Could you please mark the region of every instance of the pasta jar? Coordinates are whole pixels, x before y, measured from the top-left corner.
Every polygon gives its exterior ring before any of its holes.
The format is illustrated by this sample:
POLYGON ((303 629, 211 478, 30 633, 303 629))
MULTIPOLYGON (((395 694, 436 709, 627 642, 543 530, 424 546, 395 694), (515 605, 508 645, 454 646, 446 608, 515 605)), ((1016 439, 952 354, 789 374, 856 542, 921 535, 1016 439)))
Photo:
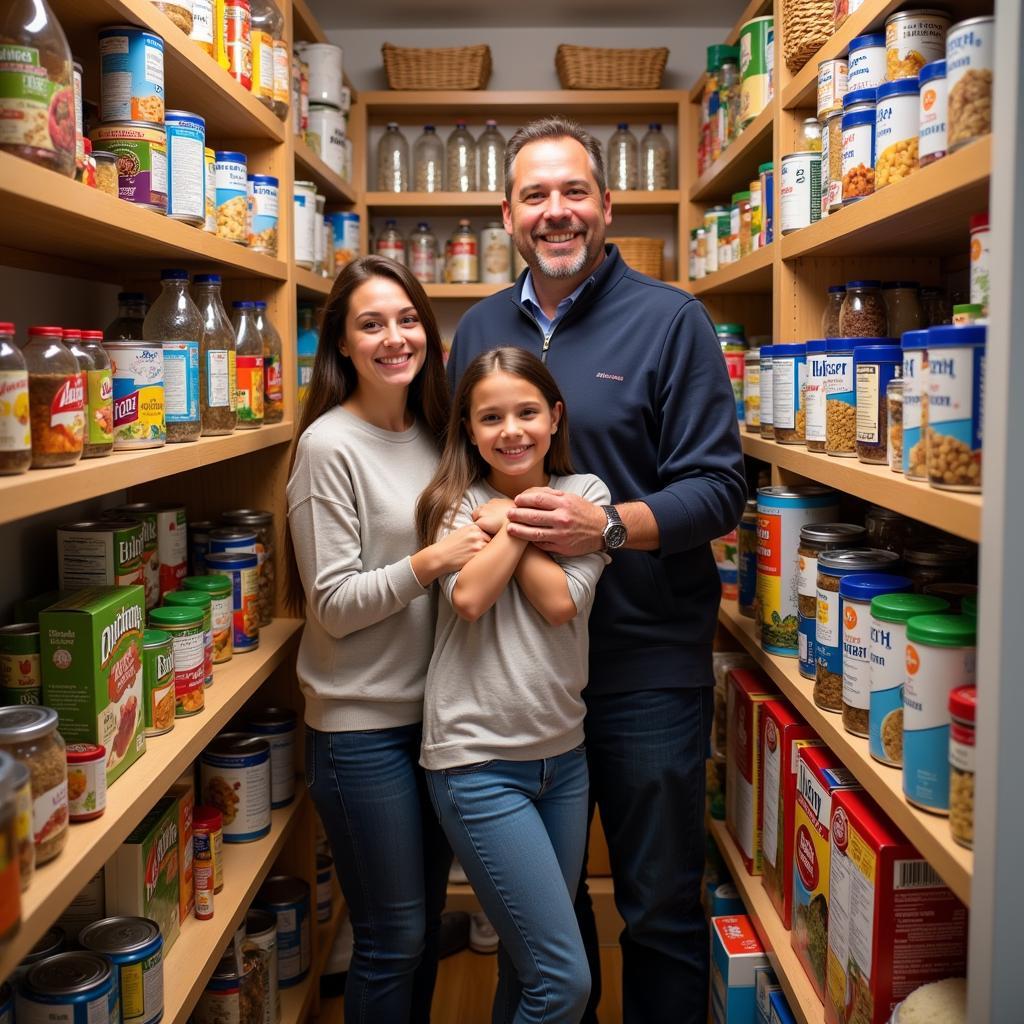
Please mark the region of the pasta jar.
POLYGON ((152 609, 149 614, 149 625, 171 635, 174 666, 175 694, 175 718, 186 717, 200 713, 205 706, 204 687, 205 634, 201 610, 186 607, 167 606, 152 609))
POLYGON ((784 156, 781 163, 780 206, 781 233, 785 235, 819 221, 821 216, 822 158, 821 151, 805 150, 784 156))
POLYGON ((886 19, 885 26, 886 60, 886 80, 891 81, 899 79, 917 77, 925 64, 945 56, 946 35, 951 21, 944 11, 925 9, 899 11, 886 19))
POLYGON ((873 598, 870 605, 870 695, 868 725, 869 751, 872 757, 884 764, 900 768, 903 762, 903 688, 905 677, 906 645, 906 623, 916 616, 941 614, 949 609, 948 603, 940 598, 904 592, 895 592, 873 598))
POLYGON ((903 399, 903 473, 909 480, 927 480, 928 377, 928 358, 927 347, 929 331, 925 330, 905 332, 901 344, 903 359, 902 378, 904 382, 903 399))
POLYGON ((928 478, 933 488, 980 493, 982 484, 982 429, 986 326, 976 324, 967 326, 940 326, 928 330, 928 478))
POLYGON ((991 124, 994 54, 994 18, 990 15, 968 19, 953 26, 946 35, 945 55, 948 83, 948 143, 950 153, 991 131, 991 124))
POLYGON ((875 188, 875 89, 863 89, 846 93, 842 121, 842 198, 844 206, 873 194, 875 188))
POLYGON ((989 214, 986 212, 972 215, 969 220, 970 234, 970 303, 981 305, 983 316, 987 316, 990 293, 990 275, 989 271, 990 257, 989 214))
POLYGON ((802 344, 778 344, 773 347, 773 424, 775 440, 783 444, 804 444, 806 413, 802 402, 806 375, 806 346, 802 344))
POLYGON ((799 623, 799 670, 801 675, 812 680, 816 677, 815 638, 817 615, 817 560, 820 553, 827 551, 858 547, 864 543, 866 532, 864 526, 844 523, 818 523, 802 527, 797 555, 797 579, 799 623))
POLYGON ((976 620, 966 615, 930 615, 914 617, 907 622, 906 671, 903 692, 904 738, 903 791, 908 802, 934 813, 948 814, 950 790, 949 758, 950 694, 956 687, 975 684, 976 647, 976 620))
POLYGON ((231 582, 225 577, 218 575, 187 576, 180 582, 184 591, 207 593, 211 600, 213 659, 215 665, 230 661, 233 655, 232 632, 232 605, 231 582))
POLYGON ((103 745, 88 743, 72 743, 67 745, 69 821, 74 822, 85 822, 100 817, 105 810, 107 785, 106 772, 106 749, 103 745))
POLYGON ((829 113, 822 125, 822 180, 821 195, 822 217, 842 207, 842 184, 843 180, 842 167, 843 153, 842 110, 829 113))
POLYGON ((760 413, 760 383, 761 349, 752 348, 747 350, 744 357, 743 400, 745 431, 749 433, 760 433, 761 424, 760 413))
POLYGON ((773 412, 773 345, 762 345, 759 350, 759 390, 760 406, 759 410, 760 424, 760 436, 769 439, 774 439, 773 412))
POLYGON ((899 561, 899 556, 892 552, 869 548, 857 549, 840 549, 824 552, 819 556, 817 564, 815 650, 816 671, 813 698, 816 705, 824 710, 841 714, 843 697, 843 663, 842 630, 844 615, 843 599, 840 592, 842 578, 855 574, 879 574, 892 570, 899 561))
POLYGON ((869 714, 871 694, 870 668, 871 664, 871 602, 876 597, 892 593, 906 593, 913 587, 909 578, 896 575, 866 573, 847 576, 841 580, 839 593, 842 603, 842 717, 844 728, 852 734, 867 737, 869 733, 869 714))
POLYGON ((805 443, 809 452, 826 452, 826 391, 827 343, 823 338, 806 342, 806 372, 803 405, 804 403, 805 443))
POLYGON ((937 60, 923 66, 919 77, 918 144, 918 166, 922 168, 945 156, 947 152, 947 107, 946 64, 944 60, 937 60))
POLYGON ((848 92, 864 89, 875 89, 886 80, 886 49, 884 33, 871 33, 854 38, 850 43, 848 57, 848 92))
MULTIPOLYGON (((8 754, 0 751, 0 942, 5 942, 18 931, 21 921, 21 894, 19 854, 17 836, 17 787, 18 763, 8 754)), ((12 1019, 9 1011, 6 1017, 8 1022, 12 1019)))
POLYGON ((844 59, 829 59, 818 62, 817 85, 817 102, 816 113, 819 121, 824 121, 829 114, 842 110, 842 100, 848 90, 848 61, 844 59))
POLYGON ((213 682, 213 652, 211 595, 205 592, 189 590, 179 590, 167 593, 163 597, 164 605, 168 607, 184 607, 199 611, 202 615, 204 643, 204 686, 210 686, 213 682))
POLYGON ((856 395, 853 365, 855 342, 851 339, 826 339, 825 387, 825 428, 826 432, 825 447, 826 453, 833 456, 854 457, 856 453, 856 395))
POLYGON ((909 176, 918 167, 919 125, 919 85, 916 77, 881 84, 876 91, 875 162, 875 184, 876 190, 909 176))
POLYGON ((901 377, 893 377, 886 386, 886 402, 888 429, 888 461, 891 471, 898 473, 903 473, 904 442, 903 429, 903 402, 904 382, 901 377))
POLYGON ((747 499, 743 515, 738 528, 738 610, 745 616, 754 617, 757 579, 757 551, 758 547, 757 534, 758 521, 757 504, 756 499, 747 499))
POLYGON ((952 837, 957 843, 968 848, 973 846, 975 716, 976 706, 976 686, 967 685, 954 688, 949 696, 949 710, 951 719, 949 753, 950 777, 949 819, 952 837))
POLYGON ((856 442, 856 453, 859 461, 871 464, 888 464, 888 411, 886 396, 888 383, 902 373, 902 351, 900 346, 889 339, 859 339, 854 356, 856 442))

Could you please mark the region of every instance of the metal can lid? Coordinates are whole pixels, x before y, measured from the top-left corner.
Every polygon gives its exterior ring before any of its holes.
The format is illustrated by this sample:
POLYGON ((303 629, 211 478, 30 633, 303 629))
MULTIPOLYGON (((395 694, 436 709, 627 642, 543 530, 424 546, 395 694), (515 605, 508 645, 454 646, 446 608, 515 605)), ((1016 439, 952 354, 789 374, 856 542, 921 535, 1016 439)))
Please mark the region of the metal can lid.
POLYGON ((181 110, 175 110, 167 109, 164 113, 164 121, 185 122, 196 124, 205 130, 205 119, 201 116, 192 112, 181 110))
POLYGON ((894 568, 900 562, 900 557, 897 553, 885 550, 872 548, 861 548, 857 549, 838 549, 821 553, 818 558, 818 571, 823 574, 833 576, 844 576, 851 573, 875 573, 894 568))
POLYGON ((228 570, 250 568, 256 568, 258 564, 258 558, 255 552, 236 551, 210 554, 205 555, 204 559, 208 567, 228 570))
POLYGON ((272 912, 252 907, 247 912, 245 918, 245 929, 247 938, 252 938, 270 933, 276 934, 276 917, 272 912))
POLYGON ((106 750, 103 745, 88 743, 69 743, 66 747, 68 764, 84 764, 101 761, 105 758, 106 750))
POLYGON ((238 542, 248 541, 254 543, 256 542, 257 536, 251 529, 247 529, 241 526, 225 526, 211 530, 209 536, 211 541, 216 540, 222 541, 227 540, 238 542))
POLYGON ((976 640, 977 621, 971 616, 947 614, 929 614, 912 618, 907 623, 907 640, 933 646, 954 647, 974 647, 976 640))
POLYGON ((265 510, 247 509, 227 510, 221 514, 221 521, 228 526, 233 527, 243 526, 272 525, 273 521, 273 513, 265 510))
POLYGON ((39 653, 40 633, 38 622, 33 623, 19 623, 0 627, 0 651, 18 654, 39 653))
POLYGON ((101 521, 88 521, 62 525, 58 528, 58 532, 109 532, 115 529, 137 529, 140 525, 137 520, 112 517, 101 521))
POLYGON ((203 615, 201 610, 183 606, 163 606, 149 610, 149 616, 150 624, 167 630, 172 630, 192 626, 202 627, 203 615))
POLYGON ((266 879, 257 894, 257 900, 266 905, 272 906, 308 902, 309 896, 309 886, 305 880, 291 876, 283 875, 275 875, 266 879))
POLYGON ((66 939, 63 929, 58 926, 54 926, 48 929, 45 933, 20 962, 20 967, 25 968, 42 960, 53 956, 63 951, 66 939))
POLYGON ((758 498, 777 499, 815 499, 820 503, 824 503, 828 500, 838 500, 838 493, 833 489, 817 485, 772 485, 758 488, 757 492, 758 498))
POLYGON ((864 573, 845 577, 841 580, 839 593, 842 597, 857 600, 870 602, 874 597, 887 593, 912 591, 913 581, 907 577, 882 573, 864 573))
POLYGON ((30 993, 34 991, 49 996, 71 996, 98 989, 109 988, 113 983, 112 966, 105 956, 89 951, 75 951, 56 954, 32 966, 24 977, 24 984, 30 993))
POLYGON ((143 648, 155 648, 165 646, 171 642, 171 635, 165 631, 152 628, 145 628, 143 632, 143 648))
POLYGON ((104 919, 88 925, 80 933, 78 941, 83 948, 98 953, 109 955, 139 953, 156 944, 162 943, 161 929, 155 921, 143 917, 119 916, 104 919))
POLYGON ((871 601, 871 614, 880 621, 902 623, 914 617, 931 614, 938 614, 948 611, 949 603, 938 597, 915 593, 897 592, 876 597, 871 601))
POLYGON ((207 745, 201 756, 232 757, 247 757, 265 754, 269 756, 270 750, 270 743, 263 738, 237 732, 220 733, 207 745))
POLYGON ((273 731, 285 731, 295 728, 297 721, 297 713, 291 709, 279 707, 269 707, 255 710, 245 716, 245 723, 247 727, 263 728, 273 731))
POLYGON ((977 690, 975 685, 965 685, 956 687, 950 692, 949 701, 949 710, 952 716, 961 721, 974 723, 976 715, 977 690))
POLYGON ((822 543, 826 544, 841 543, 845 548, 862 542, 866 536, 866 527, 857 524, 843 523, 814 523, 802 527, 800 533, 800 539, 812 543, 822 543))
POLYGON ((941 79, 946 77, 946 63, 944 59, 939 59, 926 64, 922 67, 919 74, 919 86, 924 87, 925 83, 934 79, 941 79))
POLYGON ((0 744, 20 743, 43 737, 55 731, 58 725, 58 716, 56 711, 48 707, 37 705, 21 705, 0 708, 0 744))

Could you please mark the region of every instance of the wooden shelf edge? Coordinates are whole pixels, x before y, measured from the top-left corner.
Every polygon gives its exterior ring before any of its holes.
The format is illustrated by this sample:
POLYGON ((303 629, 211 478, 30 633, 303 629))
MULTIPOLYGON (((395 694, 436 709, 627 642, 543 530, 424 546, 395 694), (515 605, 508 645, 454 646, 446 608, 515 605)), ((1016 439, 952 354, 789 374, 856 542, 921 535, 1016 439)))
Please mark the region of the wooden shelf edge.
POLYGON ((501 284, 481 283, 459 284, 436 283, 423 285, 429 298, 436 300, 457 300, 470 301, 484 298, 510 287, 513 282, 509 281, 501 284))
POLYGON ((797 711, 818 733, 821 738, 842 761, 868 793, 929 862, 965 905, 969 906, 973 861, 972 852, 956 844, 950 835, 948 819, 916 809, 903 798, 900 769, 881 764, 869 755, 867 739, 845 732, 840 715, 822 711, 813 702, 813 682, 800 676, 796 659, 776 657, 761 650, 756 633, 754 620, 740 614, 735 601, 722 600, 718 620, 766 672, 797 711))
POLYGON ((702 295, 719 293, 772 292, 772 268, 775 255, 778 250, 777 243, 773 243, 756 251, 723 269, 687 284, 688 289, 695 295, 702 295))
POLYGON ((294 277, 296 286, 301 297, 318 299, 325 298, 329 295, 334 281, 301 267, 294 267, 294 277))
POLYGON ((293 26, 293 38, 296 42, 301 39, 309 42, 324 43, 329 41, 312 10, 306 0, 292 0, 293 26))
POLYGON ((467 90, 409 91, 369 90, 360 92, 360 100, 371 116, 424 108, 436 111, 472 111, 503 108, 516 110, 534 107, 549 107, 576 111, 592 109, 612 112, 616 110, 629 111, 671 112, 672 107, 687 102, 687 91, 670 89, 647 90, 467 90))
POLYGON ((322 159, 304 140, 297 136, 292 136, 293 151, 296 164, 312 177, 325 194, 328 202, 341 202, 353 205, 359 202, 358 193, 354 186, 331 169, 322 159))
MULTIPOLYGON (((770 140, 773 122, 773 104, 768 104, 762 112, 742 131, 740 135, 722 154, 717 161, 700 176, 689 189, 689 199, 694 202, 710 199, 722 193, 720 182, 738 164, 748 159, 751 153, 766 137, 770 140)), ((757 173, 757 168, 753 167, 748 180, 753 180, 757 173)))
POLYGON ((58 857, 37 871, 28 890, 22 895, 22 924, 19 933, 0 951, 0 979, 7 976, 58 917, 96 871, 195 758, 287 656, 304 622, 296 619, 277 619, 261 631, 261 645, 256 651, 234 657, 232 661, 215 669, 214 684, 206 691, 206 710, 197 716, 177 720, 171 733, 148 740, 146 754, 109 790, 107 809, 103 816, 86 824, 70 826, 68 845, 58 857))

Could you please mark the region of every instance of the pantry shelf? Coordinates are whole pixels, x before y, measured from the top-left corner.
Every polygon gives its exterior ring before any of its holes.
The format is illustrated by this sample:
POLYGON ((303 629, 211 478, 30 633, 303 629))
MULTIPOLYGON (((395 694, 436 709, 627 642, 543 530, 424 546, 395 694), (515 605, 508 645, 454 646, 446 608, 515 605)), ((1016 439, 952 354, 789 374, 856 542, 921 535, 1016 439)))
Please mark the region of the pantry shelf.
POLYGON ((858 781, 966 905, 970 905, 973 853, 953 842, 947 818, 926 813, 915 808, 903 798, 901 770, 880 763, 870 756, 867 739, 850 734, 843 727, 840 715, 823 711, 813 702, 813 682, 800 676, 796 659, 778 657, 761 651, 753 619, 740 614, 735 601, 722 600, 718 620, 767 673, 798 712, 854 775, 858 781))
MULTIPOLYGON (((57 858, 37 870, 27 891, 22 895, 22 924, 18 934, 0 950, 0 979, 7 976, 132 830, 257 689, 293 651, 294 642, 303 624, 302 620, 280 618, 260 630, 260 647, 215 668, 213 685, 205 691, 205 711, 195 716, 176 720, 172 732, 148 740, 146 753, 108 792, 106 811, 101 817, 87 823, 70 825, 67 847, 57 858)), ((174 986, 165 986, 169 994, 174 986)))
POLYGON ((801 446, 785 445, 744 432, 742 439, 743 453, 817 483, 829 486, 890 509, 974 542, 981 542, 981 495, 938 490, 924 482, 912 481, 884 466, 867 465, 855 459, 831 457, 825 454, 809 452, 801 446))
POLYGON ((424 286, 429 298, 437 300, 476 300, 490 296, 510 286, 511 282, 497 284, 485 283, 451 284, 444 283, 428 284, 424 286))
MULTIPOLYGON (((304 787, 297 786, 297 797, 289 806, 272 812, 271 833, 258 841, 242 844, 224 844, 224 887, 214 898, 214 918, 203 922, 192 916, 182 923, 180 934, 164 962, 164 1020, 171 1024, 185 1024, 257 891, 268 874, 305 806, 308 797, 304 787)), ((282 990, 282 1004, 288 990, 282 990)))
MULTIPOLYGON (((746 22, 763 15, 771 15, 773 11, 773 5, 772 0, 750 0, 746 7, 733 26, 724 41, 726 45, 735 45, 738 41, 741 28, 746 22)), ((689 91, 689 102, 700 102, 707 79, 707 73, 703 72, 689 91)))
POLYGON ((757 177, 759 164, 772 159, 773 105, 769 104, 741 133, 713 164, 689 188, 689 200, 693 202, 721 199, 728 200, 734 192, 746 190, 750 182, 757 177))
POLYGON ((686 283, 683 287, 696 296, 721 294, 770 293, 772 289, 773 262, 777 249, 777 242, 757 250, 749 255, 701 279, 686 283))
MULTIPOLYGON (((372 214, 416 217, 422 213, 459 215, 482 211, 490 212, 496 220, 500 218, 503 193, 493 192, 409 192, 397 193, 373 191, 365 194, 366 205, 372 214)), ((613 212, 647 212, 676 213, 681 198, 679 190, 665 190, 649 191, 632 190, 611 192, 613 212)))
POLYGON ((299 299, 305 299, 320 300, 329 295, 333 281, 309 270, 296 266, 293 271, 299 299))
POLYGON ((291 441, 293 431, 293 423, 287 422, 250 430, 241 430, 229 435, 201 438, 197 442, 172 444, 156 449, 116 452, 108 458, 83 460, 72 466, 57 469, 33 470, 18 476, 0 477, 0 525, 68 504, 81 501, 217 463, 291 441))
POLYGON ((824 1014, 823 1004, 818 997, 792 947, 790 933, 783 925, 761 883, 760 877, 748 874, 739 852, 723 821, 711 820, 710 831, 728 867, 732 877, 785 995, 790 1009, 801 1024, 821 1024, 824 1014))
POLYGON ((353 205, 359 202, 358 193, 354 186, 334 172, 306 142, 296 136, 293 141, 297 180, 307 178, 313 181, 329 203, 353 205))

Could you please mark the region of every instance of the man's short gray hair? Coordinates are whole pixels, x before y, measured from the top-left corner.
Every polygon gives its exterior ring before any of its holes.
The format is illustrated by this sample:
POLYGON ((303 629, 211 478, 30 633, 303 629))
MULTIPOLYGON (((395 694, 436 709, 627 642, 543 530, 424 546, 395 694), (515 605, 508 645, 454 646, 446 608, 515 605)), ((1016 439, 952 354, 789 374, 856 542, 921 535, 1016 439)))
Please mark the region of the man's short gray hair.
POLYGON ((522 148, 531 143, 548 139, 570 138, 580 143, 588 154, 590 165, 600 193, 602 197, 606 188, 606 181, 601 144, 577 122, 561 115, 554 115, 532 121, 518 129, 510 139, 505 151, 504 162, 505 194, 507 200, 511 201, 514 161, 522 148))

